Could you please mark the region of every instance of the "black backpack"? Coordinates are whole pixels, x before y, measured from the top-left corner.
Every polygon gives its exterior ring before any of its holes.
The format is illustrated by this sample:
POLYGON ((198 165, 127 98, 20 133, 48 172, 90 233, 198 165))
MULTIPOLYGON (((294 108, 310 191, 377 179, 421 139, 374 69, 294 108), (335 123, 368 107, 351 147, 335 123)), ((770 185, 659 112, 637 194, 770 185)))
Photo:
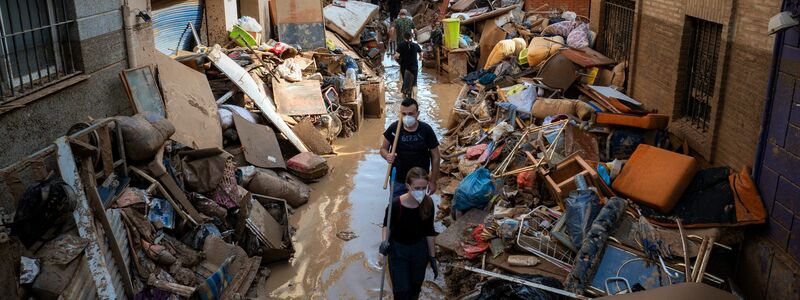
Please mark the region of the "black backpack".
POLYGON ((71 219, 72 213, 75 209, 77 202, 74 190, 57 176, 50 176, 50 177, 27 188, 20 201, 17 208, 13 224, 11 228, 11 235, 17 236, 27 248, 39 240, 50 228, 63 226, 71 219))

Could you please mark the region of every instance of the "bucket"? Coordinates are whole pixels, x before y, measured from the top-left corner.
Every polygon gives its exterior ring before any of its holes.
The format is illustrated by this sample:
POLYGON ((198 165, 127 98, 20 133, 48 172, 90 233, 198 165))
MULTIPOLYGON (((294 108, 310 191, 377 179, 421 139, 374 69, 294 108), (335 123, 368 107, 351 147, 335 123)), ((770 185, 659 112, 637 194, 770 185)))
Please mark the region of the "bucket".
POLYGON ((455 49, 459 48, 460 32, 460 21, 461 20, 457 19, 450 18, 442 20, 444 27, 444 43, 446 47, 451 49, 455 49))
POLYGON ((253 36, 238 25, 233 25, 233 29, 228 36, 242 46, 250 45, 252 47, 257 47, 258 43, 253 36))

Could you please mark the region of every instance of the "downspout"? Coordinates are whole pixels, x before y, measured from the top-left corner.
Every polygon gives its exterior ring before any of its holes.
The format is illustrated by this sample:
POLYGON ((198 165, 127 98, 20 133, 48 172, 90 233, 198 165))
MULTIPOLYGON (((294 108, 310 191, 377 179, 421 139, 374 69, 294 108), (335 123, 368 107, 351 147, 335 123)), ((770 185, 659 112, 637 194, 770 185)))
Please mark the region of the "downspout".
POLYGON ((777 72, 779 69, 779 59, 784 41, 784 31, 778 33, 778 37, 775 40, 773 48, 773 57, 768 82, 764 108, 761 125, 760 136, 757 147, 753 170, 751 176, 756 183, 759 182, 761 173, 763 154, 766 150, 766 147, 769 130, 769 123, 771 116, 771 112, 774 101, 774 86, 777 80, 777 72))
POLYGON ((133 36, 133 25, 130 21, 131 12, 128 0, 124 0, 124 3, 122 7, 122 18, 123 24, 126 53, 128 68, 134 68, 138 66, 138 62, 136 58, 134 47, 133 36))

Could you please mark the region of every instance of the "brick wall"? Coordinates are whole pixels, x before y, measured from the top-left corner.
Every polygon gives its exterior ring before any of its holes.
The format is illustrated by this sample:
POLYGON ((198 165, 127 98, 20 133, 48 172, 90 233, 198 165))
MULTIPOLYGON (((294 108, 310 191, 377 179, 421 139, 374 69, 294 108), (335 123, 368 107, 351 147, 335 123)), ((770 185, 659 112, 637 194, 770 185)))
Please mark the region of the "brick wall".
POLYGON ((548 4, 551 9, 553 8, 562 9, 566 11, 572 11, 581 16, 589 17, 590 11, 590 6, 591 0, 525 0, 525 4, 524 8, 527 10, 535 9, 541 6, 541 5, 548 4))
POLYGON ((639 27, 631 73, 631 94, 649 107, 674 116, 669 129, 679 136, 688 140, 690 146, 715 165, 728 165, 738 169, 742 166, 752 167, 758 139, 772 53, 773 37, 766 34, 769 17, 780 11, 780 0, 742 0, 738 1, 716 0, 681 1, 665 0, 640 1, 641 11, 639 27), (688 79, 688 35, 691 31, 686 19, 690 16, 723 24, 721 53, 718 62, 716 89, 712 105, 712 117, 709 130, 704 133, 693 128, 684 122, 680 115, 688 79))

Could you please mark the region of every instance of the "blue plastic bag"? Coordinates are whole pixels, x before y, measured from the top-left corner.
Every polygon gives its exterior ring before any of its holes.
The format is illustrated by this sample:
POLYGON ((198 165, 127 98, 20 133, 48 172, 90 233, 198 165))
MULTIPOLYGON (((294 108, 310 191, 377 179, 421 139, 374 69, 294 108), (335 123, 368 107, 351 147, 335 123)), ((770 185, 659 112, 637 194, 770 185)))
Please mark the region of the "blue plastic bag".
POLYGON ((495 192, 495 187, 489 170, 485 168, 480 168, 465 177, 459 184, 455 192, 453 209, 454 208, 461 211, 465 211, 474 208, 484 208, 495 192))

